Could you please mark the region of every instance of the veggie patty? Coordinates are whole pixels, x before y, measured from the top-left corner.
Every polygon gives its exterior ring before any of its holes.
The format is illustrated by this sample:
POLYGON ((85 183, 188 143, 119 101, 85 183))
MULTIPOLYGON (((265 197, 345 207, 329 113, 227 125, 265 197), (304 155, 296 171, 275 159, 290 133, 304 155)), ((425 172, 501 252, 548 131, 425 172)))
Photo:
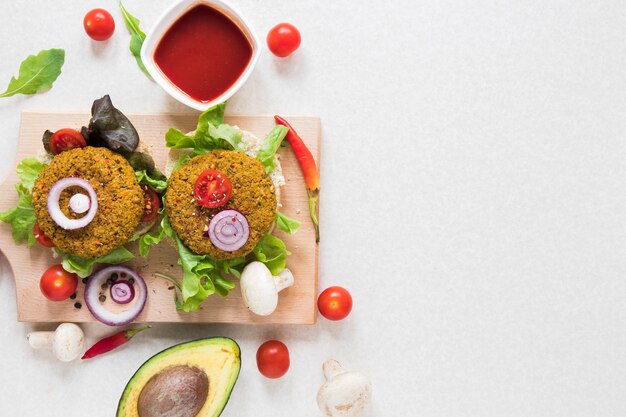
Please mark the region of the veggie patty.
POLYGON ((186 246, 197 254, 208 255, 216 259, 229 259, 246 255, 251 252, 262 237, 269 229, 274 220, 277 203, 274 185, 259 161, 239 151, 215 150, 214 151, 195 157, 180 169, 172 173, 165 196, 166 208, 172 227, 186 246), (234 209, 244 214, 249 224, 250 232, 248 240, 244 246, 233 252, 226 252, 213 245, 207 235, 209 222, 214 215, 225 209, 234 209), (232 195, 225 206, 213 209, 200 206, 194 197, 194 186, 200 174, 207 169, 217 169, 226 175, 232 184, 232 195))
MULTIPOLYGON (((122 156, 105 148, 88 147, 65 151, 54 157, 48 167, 44 168, 35 182, 33 190, 33 202, 37 223, 43 231, 61 251, 86 259, 93 258, 105 255, 115 248, 124 244, 131 238, 143 214, 144 199, 142 190, 137 182, 134 171, 122 156), (49 215, 46 200, 51 186, 57 181, 67 177, 77 177, 87 180, 96 192, 99 206, 95 218, 85 227, 74 230, 66 230, 58 226, 49 215)), ((81 189, 71 187, 62 193, 59 201, 62 212, 69 218, 77 218, 82 217, 69 209, 69 198, 81 189)))

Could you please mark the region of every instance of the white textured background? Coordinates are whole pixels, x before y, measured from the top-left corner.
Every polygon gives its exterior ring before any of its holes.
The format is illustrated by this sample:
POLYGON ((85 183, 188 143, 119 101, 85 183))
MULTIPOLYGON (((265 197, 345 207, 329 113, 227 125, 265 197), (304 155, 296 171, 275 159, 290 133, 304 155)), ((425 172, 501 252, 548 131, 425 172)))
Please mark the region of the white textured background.
MULTIPOLYGON (((294 56, 281 62, 265 51, 249 83, 230 101, 229 113, 320 114, 323 127, 320 287, 341 283, 351 290, 356 304, 352 315, 340 324, 322 320, 314 327, 159 325, 114 354, 84 363, 63 364, 28 348, 25 337, 31 326, 17 323, 13 279, 5 260, 0 278, 0 414, 18 416, 111 416, 127 379, 147 357, 172 344, 202 336, 223 335, 235 338, 243 348, 243 369, 224 416, 318 416, 314 398, 322 379, 319 367, 324 358, 333 357, 371 376, 375 399, 366 417, 417 416, 622 416, 626 414, 626 116, 626 3, 620 0, 490 0, 322 1, 232 0, 250 19, 261 37, 278 21, 292 21, 302 30, 303 46, 294 56), (257 373, 254 357, 257 346, 267 338, 282 338, 291 350, 292 368, 285 378, 270 382, 257 373)), ((88 110, 93 100, 108 92, 124 112, 185 111, 140 72, 127 50, 129 39, 114 0, 1 1, 0 5, 0 79, 5 84, 26 55, 50 47, 65 47, 68 59, 53 90, 37 96, 0 99, 1 175, 12 167, 21 110, 88 110), (117 30, 110 42, 95 45, 82 31, 82 15, 96 5, 110 9, 116 18, 117 30)), ((169 0, 126 0, 126 5, 149 29, 169 0)), ((112 331, 101 325, 85 326, 89 343, 112 331)))

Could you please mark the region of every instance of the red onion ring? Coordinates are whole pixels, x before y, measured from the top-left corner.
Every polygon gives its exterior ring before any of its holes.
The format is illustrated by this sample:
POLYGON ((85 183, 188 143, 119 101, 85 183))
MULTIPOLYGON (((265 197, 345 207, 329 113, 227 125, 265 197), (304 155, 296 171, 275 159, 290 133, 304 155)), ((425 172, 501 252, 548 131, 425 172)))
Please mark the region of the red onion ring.
POLYGON ((130 302, 134 299, 135 293, 134 287, 128 281, 124 280, 120 280, 115 282, 111 284, 110 289, 110 295, 112 300, 119 304, 126 304, 130 302))
POLYGON ((89 197, 84 194, 80 193, 76 193, 70 198, 69 203, 70 209, 74 212, 80 214, 85 213, 91 206, 89 197))
POLYGON ((208 234, 210 239, 214 246, 224 251, 233 252, 244 246, 248 239, 250 234, 249 225, 245 215, 236 210, 228 209, 217 213, 211 220, 209 224, 208 234))
POLYGON ((57 225, 66 230, 72 230, 84 227, 90 223, 95 217, 98 207, 97 195, 91 185, 84 179, 73 177, 69 177, 56 181, 50 189, 47 199, 47 208, 50 216, 57 225), (90 202, 90 207, 85 216, 79 219, 69 219, 62 211, 59 204, 59 200, 62 192, 66 189, 73 186, 77 186, 83 189, 89 194, 90 202))
POLYGON ((95 273, 89 278, 85 288, 84 299, 87 306, 92 315, 99 321, 105 324, 113 326, 120 326, 128 324, 137 318, 143 309, 145 305, 147 297, 147 287, 143 278, 133 270, 127 267, 119 265, 113 265, 102 269, 95 273), (102 285, 106 283, 108 279, 114 272, 120 275, 124 273, 135 280, 135 283, 138 287, 137 296, 133 305, 127 310, 119 313, 115 313, 107 310, 99 300, 102 285))

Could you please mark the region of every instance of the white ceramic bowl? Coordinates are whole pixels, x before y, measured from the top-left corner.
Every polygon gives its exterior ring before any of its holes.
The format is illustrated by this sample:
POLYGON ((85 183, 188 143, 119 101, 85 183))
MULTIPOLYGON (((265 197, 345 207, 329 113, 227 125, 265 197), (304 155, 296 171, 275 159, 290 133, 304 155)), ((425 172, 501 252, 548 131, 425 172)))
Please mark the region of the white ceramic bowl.
POLYGON ((257 36, 242 14, 224 1, 220 0, 179 0, 164 12, 147 35, 143 43, 141 51, 141 58, 147 70, 155 81, 170 95, 180 102, 190 107, 203 111, 214 105, 224 102, 234 95, 244 84, 252 72, 258 60, 260 53, 260 46, 257 36), (154 53, 159 42, 163 36, 176 20, 189 10, 199 4, 203 4, 213 7, 227 16, 238 26, 249 42, 252 47, 252 56, 246 68, 236 82, 217 98, 207 102, 196 101, 177 87, 167 78, 156 64, 154 58, 154 53))

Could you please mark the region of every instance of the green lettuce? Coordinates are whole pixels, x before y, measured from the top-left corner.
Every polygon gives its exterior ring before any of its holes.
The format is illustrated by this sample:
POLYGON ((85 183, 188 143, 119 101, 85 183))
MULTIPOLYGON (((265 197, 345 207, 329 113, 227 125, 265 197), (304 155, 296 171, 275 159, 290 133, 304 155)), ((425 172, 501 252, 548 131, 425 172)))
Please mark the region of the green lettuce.
POLYGON ((141 170, 139 171, 135 171, 135 175, 137 180, 139 184, 148 186, 160 193, 166 190, 167 184, 167 180, 165 176, 161 173, 159 171, 155 171, 152 175, 149 175, 146 170, 141 170))
POLYGON ((194 253, 184 245, 171 226, 167 214, 162 210, 163 217, 157 230, 143 235, 139 240, 139 251, 142 256, 146 256, 149 252, 151 246, 159 243, 166 237, 173 239, 176 245, 179 256, 178 263, 183 269, 183 278, 181 283, 170 277, 160 274, 158 275, 175 284, 182 294, 182 302, 175 297, 176 304, 178 309, 188 312, 197 310, 206 298, 216 293, 225 297, 236 285, 232 282, 224 278, 224 274, 231 274, 238 278, 245 264, 245 258, 238 258, 222 261, 216 260, 207 255, 199 255, 194 253))
POLYGON ((109 253, 103 256, 94 258, 86 259, 64 253, 56 248, 55 250, 62 258, 61 264, 66 271, 75 273, 82 278, 88 277, 93 272, 94 264, 120 264, 128 261, 134 258, 134 256, 129 250, 122 246, 121 246, 114 249, 109 253))
POLYGON ((18 194, 18 202, 17 206, 6 211, 0 213, 0 221, 11 224, 12 230, 12 235, 15 242, 19 244, 26 241, 28 247, 32 247, 35 242, 33 228, 36 222, 32 200, 32 190, 34 183, 40 172, 44 169, 46 165, 35 158, 26 158, 18 164, 16 171, 21 183, 16 184, 15 188, 18 194))
POLYGON ((31 157, 23 159, 18 165, 16 169, 17 174, 23 185, 29 192, 31 192, 35 181, 38 177, 41 172, 47 165, 42 162, 36 158, 31 157))
POLYGON ((273 275, 277 275, 285 269, 287 256, 291 254, 286 248, 285 243, 279 238, 270 233, 266 233, 254 249, 253 252, 257 260, 265 264, 273 275))
POLYGON ((301 226, 300 222, 285 215, 277 211, 276 213, 275 222, 276 226, 281 230, 291 235, 297 232, 301 226))
MULTIPOLYGON (((182 294, 182 301, 176 297, 175 302, 178 309, 188 312, 197 310, 205 299, 216 293, 224 297, 236 286, 233 282, 225 278, 226 273, 241 278, 241 272, 247 263, 246 258, 242 257, 219 261, 207 255, 197 255, 185 246, 171 226, 167 214, 162 211, 163 217, 157 230, 143 235, 139 240, 139 248, 141 256, 146 256, 149 252, 151 246, 159 243, 166 237, 173 239, 176 245, 179 255, 178 264, 182 267, 183 277, 181 282, 161 273, 157 275, 173 283, 182 294)), ((283 241, 275 236, 267 233, 255 248, 253 252, 257 260, 262 261, 275 276, 285 268, 286 258, 289 254, 283 241)))
POLYGON ((224 114, 226 103, 222 103, 208 109, 199 116, 197 127, 193 134, 187 135, 177 129, 173 128, 169 129, 166 135, 166 146, 175 149, 191 148, 196 155, 203 154, 216 149, 230 149, 243 151, 243 144, 241 138, 241 132, 229 125, 224 123, 224 114))
POLYGON ((33 230, 36 220, 34 213, 34 208, 32 202, 32 195, 30 191, 21 184, 16 184, 16 188, 19 198, 17 206, 6 211, 0 213, 0 221, 11 224, 12 230, 12 236, 15 242, 19 244, 26 241, 28 247, 33 247, 35 240, 33 230))
POLYGON ((264 166, 267 173, 271 172, 275 168, 274 157, 278 150, 289 129, 281 125, 276 125, 269 133, 266 137, 263 144, 256 157, 261 163, 264 166))

